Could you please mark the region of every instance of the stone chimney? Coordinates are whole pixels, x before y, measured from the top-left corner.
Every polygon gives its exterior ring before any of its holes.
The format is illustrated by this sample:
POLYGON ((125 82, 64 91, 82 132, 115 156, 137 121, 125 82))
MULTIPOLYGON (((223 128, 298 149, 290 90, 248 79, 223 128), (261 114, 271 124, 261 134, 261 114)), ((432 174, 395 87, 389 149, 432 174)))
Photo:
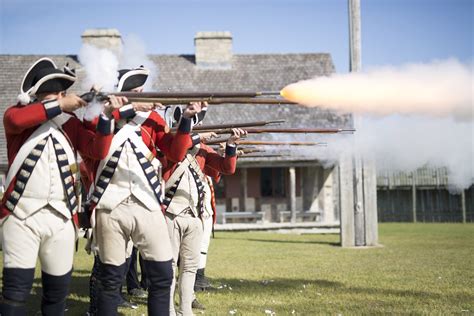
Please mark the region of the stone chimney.
POLYGON ((85 30, 81 36, 83 44, 89 44, 101 48, 109 49, 113 52, 118 56, 120 56, 122 48, 122 41, 120 32, 116 29, 110 28, 97 28, 93 29, 89 29, 85 30))
POLYGON ((230 69, 232 66, 232 36, 230 32, 198 32, 195 37, 195 56, 196 66, 200 68, 223 69, 230 69))

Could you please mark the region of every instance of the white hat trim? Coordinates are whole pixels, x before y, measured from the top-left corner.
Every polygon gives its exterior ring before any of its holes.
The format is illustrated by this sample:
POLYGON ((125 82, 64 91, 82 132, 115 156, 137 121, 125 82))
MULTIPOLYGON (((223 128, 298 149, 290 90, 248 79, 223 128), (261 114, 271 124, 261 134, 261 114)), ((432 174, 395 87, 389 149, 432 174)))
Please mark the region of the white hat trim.
POLYGON ((125 73, 120 79, 118 83, 117 90, 119 92, 121 92, 123 87, 123 85, 128 78, 134 75, 135 75, 139 74, 148 76, 150 72, 148 69, 142 68, 136 68, 138 69, 133 69, 125 73))
POLYGON ((40 62, 45 60, 51 62, 54 67, 55 68, 57 69, 56 65, 53 60, 49 59, 51 58, 44 57, 39 59, 38 59, 34 64, 30 66, 30 68, 26 71, 22 81, 21 84, 20 89, 22 93, 28 93, 29 90, 31 90, 31 88, 27 91, 23 91, 23 88, 24 82, 27 76, 34 67, 40 62))

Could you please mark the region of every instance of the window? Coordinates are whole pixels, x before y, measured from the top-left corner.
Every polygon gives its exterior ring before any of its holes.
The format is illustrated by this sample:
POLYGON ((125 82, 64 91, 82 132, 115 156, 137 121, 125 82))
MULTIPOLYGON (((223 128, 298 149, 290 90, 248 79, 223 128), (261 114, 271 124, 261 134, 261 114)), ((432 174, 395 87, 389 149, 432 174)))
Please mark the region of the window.
POLYGON ((286 197, 286 180, 287 168, 261 168, 261 175, 260 179, 261 197, 286 197))

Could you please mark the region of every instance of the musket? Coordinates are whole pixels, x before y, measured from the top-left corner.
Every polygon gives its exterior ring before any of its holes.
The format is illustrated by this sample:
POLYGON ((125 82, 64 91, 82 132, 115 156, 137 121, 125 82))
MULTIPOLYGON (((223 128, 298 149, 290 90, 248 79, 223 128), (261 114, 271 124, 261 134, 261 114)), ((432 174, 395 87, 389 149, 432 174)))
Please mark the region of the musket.
POLYGON ((323 142, 296 141, 263 141, 243 140, 239 140, 235 142, 239 145, 268 145, 289 146, 287 145, 296 146, 325 146, 328 144, 323 142))
MULTIPOLYGON (((239 145, 278 145, 286 146, 284 145, 303 146, 316 146, 320 145, 324 146, 328 144, 327 143, 317 142, 310 142, 304 141, 306 142, 288 141, 289 142, 283 141, 268 141, 248 140, 238 140, 235 142, 239 145)), ((230 138, 219 138, 221 139, 209 140, 204 143, 208 145, 224 143, 230 138)))
MULTIPOLYGON (((309 133, 328 134, 348 132, 355 132, 355 129, 330 128, 242 128, 249 134, 274 133, 283 133, 287 134, 302 133, 306 134, 309 133)), ((213 132, 217 134, 233 134, 232 128, 220 128, 218 129, 206 129, 205 132, 213 132)))
POLYGON ((238 151, 242 152, 244 154, 255 153, 260 152, 264 152, 264 150, 256 148, 239 148, 238 151))
POLYGON ((81 95, 81 98, 87 102, 91 102, 95 99, 98 101, 107 101, 110 95, 121 96, 127 97, 129 102, 147 102, 160 103, 164 105, 185 104, 192 102, 207 102, 210 104, 297 104, 281 97, 279 92, 274 91, 250 92, 114 92, 108 93, 95 91, 91 91, 81 95))
POLYGON ((267 121, 257 121, 253 122, 235 123, 220 124, 210 125, 205 125, 197 126, 193 127, 193 131, 206 132, 211 132, 217 129, 223 129, 242 128, 253 127, 271 125, 283 123, 286 121, 284 120, 271 120, 267 121))
POLYGON ((274 157, 284 157, 284 155, 278 154, 261 154, 257 155, 245 155, 239 156, 239 159, 246 158, 259 158, 263 157, 267 158, 274 157))

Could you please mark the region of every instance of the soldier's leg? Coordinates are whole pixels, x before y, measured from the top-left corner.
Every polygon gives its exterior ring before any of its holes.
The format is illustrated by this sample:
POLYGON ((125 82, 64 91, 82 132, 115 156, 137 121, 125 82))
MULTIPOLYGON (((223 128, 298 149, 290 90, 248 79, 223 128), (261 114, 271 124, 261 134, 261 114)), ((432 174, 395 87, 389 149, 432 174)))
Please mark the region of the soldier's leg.
POLYGON ((203 220, 203 233, 200 252, 200 256, 198 268, 196 275, 196 279, 194 287, 194 291, 202 291, 211 286, 209 282, 205 276, 205 270, 207 259, 207 255, 210 243, 212 232, 213 220, 212 216, 209 216, 203 220))
POLYGON ((170 290, 170 299, 169 312, 170 316, 175 316, 176 314, 174 299, 176 286, 177 270, 177 265, 181 240, 181 233, 178 221, 178 217, 168 213, 166 213, 165 217, 169 236, 172 249, 172 258, 173 256, 172 265, 172 269, 173 275, 172 282, 170 290))
POLYGON ((144 259, 145 268, 147 273, 150 284, 148 291, 148 315, 167 315, 169 310, 170 302, 170 288, 172 280, 172 251, 170 241, 164 216, 162 212, 151 212, 141 203, 135 201, 135 205, 132 205, 134 218, 134 229, 132 232, 132 238, 133 242, 140 252, 144 259))
POLYGON ((130 264, 126 276, 127 292, 129 293, 134 289, 136 289, 140 287, 138 277, 137 269, 138 253, 138 249, 134 246, 130 257, 130 264))
POLYGON ((93 266, 90 277, 89 284, 89 315, 97 315, 97 302, 99 290, 99 279, 98 281, 100 270, 100 259, 98 255, 94 255, 94 261, 93 266))
POLYGON ((20 220, 11 214, 3 223, 0 232, 0 236, 2 241, 3 257, 3 275, 2 280, 3 284, 2 295, 2 299, 0 303, 0 315, 26 315, 26 303, 30 293, 32 286, 38 251, 40 244, 40 236, 27 227, 24 220, 20 220))
POLYGON ((48 229, 43 232, 39 253, 39 258, 41 262, 43 291, 42 302, 42 311, 43 315, 63 315, 65 309, 66 299, 69 292, 69 285, 71 280, 74 250, 74 246, 76 235, 75 228, 71 220, 66 218, 49 207, 49 212, 43 214, 41 219, 37 218, 43 223, 48 223, 48 229))
POLYGON ((96 238, 99 251, 99 255, 101 263, 100 267, 99 278, 100 284, 98 300, 98 315, 116 315, 119 302, 120 289, 126 270, 126 249, 129 238, 133 220, 128 209, 126 207, 126 203, 121 203, 114 211, 100 209, 96 210, 96 238))
POLYGON ((194 284, 199 261, 200 248, 203 230, 201 219, 194 217, 186 217, 185 219, 187 223, 185 233, 182 238, 180 249, 179 286, 180 300, 179 315, 193 315, 192 310, 192 302, 194 298, 194 284))
POLYGON ((140 287, 145 290, 147 290, 149 286, 149 281, 148 283, 146 269, 144 264, 144 260, 141 254, 138 255, 139 259, 139 263, 141 272, 140 285, 140 287))

